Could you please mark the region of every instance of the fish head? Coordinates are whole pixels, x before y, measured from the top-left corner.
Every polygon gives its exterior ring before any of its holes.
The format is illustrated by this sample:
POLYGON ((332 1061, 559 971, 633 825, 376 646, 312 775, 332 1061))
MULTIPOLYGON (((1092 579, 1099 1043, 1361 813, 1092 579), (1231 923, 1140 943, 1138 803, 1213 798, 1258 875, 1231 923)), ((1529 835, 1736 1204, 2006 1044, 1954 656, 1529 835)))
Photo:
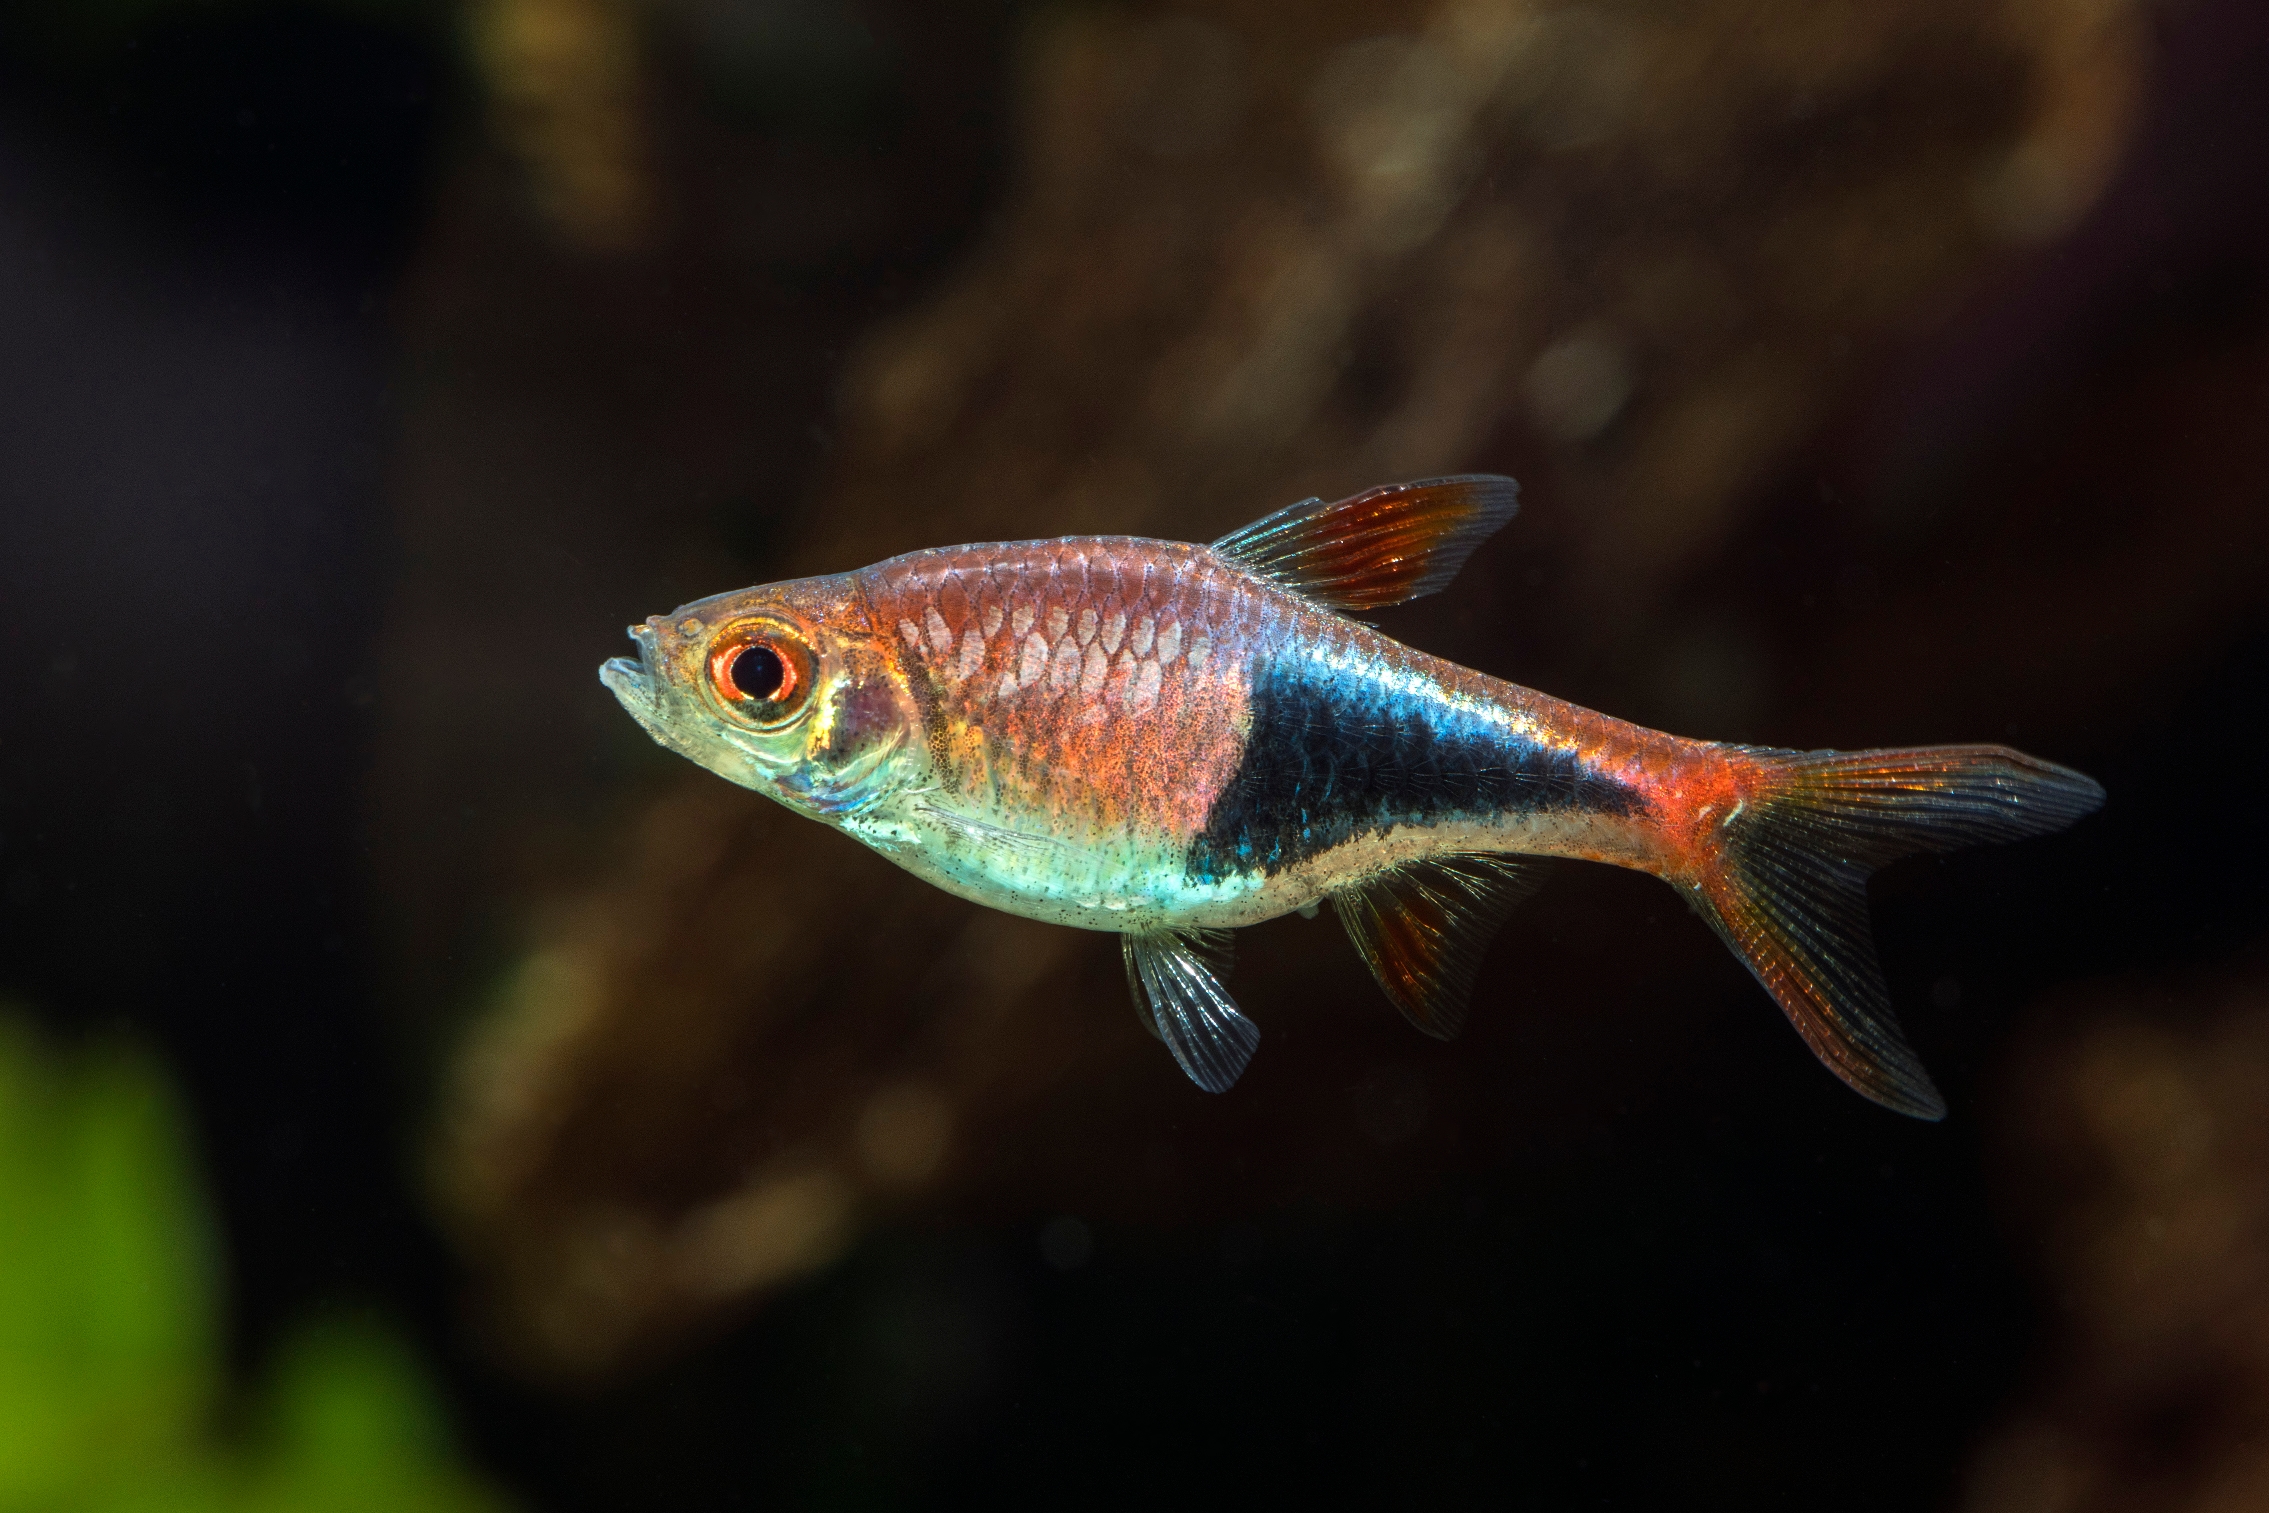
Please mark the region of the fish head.
POLYGON ((624 707, 657 742, 736 784, 767 794, 814 818, 845 818, 916 782, 925 751, 918 732, 919 711, 894 650, 873 629, 865 601, 850 574, 761 586, 701 600, 628 628, 639 656, 611 659, 599 674, 624 707))

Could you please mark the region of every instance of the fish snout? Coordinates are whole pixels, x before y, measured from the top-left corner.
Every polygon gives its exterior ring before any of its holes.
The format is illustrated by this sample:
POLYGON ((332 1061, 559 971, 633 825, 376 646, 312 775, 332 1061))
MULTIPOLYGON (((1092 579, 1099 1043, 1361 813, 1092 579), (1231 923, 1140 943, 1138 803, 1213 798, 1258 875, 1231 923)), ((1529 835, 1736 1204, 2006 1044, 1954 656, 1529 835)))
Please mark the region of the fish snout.
POLYGON ((650 618, 646 624, 627 627, 627 633, 637 646, 637 658, 618 657, 607 660, 600 669, 600 680, 629 707, 652 705, 657 685, 655 664, 658 647, 655 618, 650 618))

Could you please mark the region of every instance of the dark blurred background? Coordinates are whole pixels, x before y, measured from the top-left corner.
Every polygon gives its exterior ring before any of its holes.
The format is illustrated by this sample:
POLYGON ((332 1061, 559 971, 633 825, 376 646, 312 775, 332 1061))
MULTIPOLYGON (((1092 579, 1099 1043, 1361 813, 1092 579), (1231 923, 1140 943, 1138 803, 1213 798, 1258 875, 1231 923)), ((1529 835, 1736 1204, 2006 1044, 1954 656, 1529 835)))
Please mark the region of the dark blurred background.
POLYGON ((2254 779, 2269 739, 2269 14, 2245 0, 1500 0, 918 5, 906 0, 105 0, 0 18, 0 991, 57 1044, 149 1044, 178 1084, 223 1278, 214 1433, 306 1321, 353 1309, 397 1332, 480 1495, 531 1509, 1268 1501, 2019 1510, 2269 1508, 2269 806, 2254 779), (1480 468, 1523 479, 1524 515, 1443 595, 1385 616, 1389 632, 1481 669, 1684 734, 1803 747, 2001 739, 2099 776, 2112 801, 2069 836, 1900 865, 1872 895, 1894 999, 1955 1114, 1923 1127, 1857 1100, 1818 1067, 1736 962, 1658 883, 1569 864, 1504 933, 1462 1042, 1411 1035, 1325 920, 1246 931, 1233 986, 1268 1038, 1232 1094, 1197 1094, 1133 1020, 1112 942, 976 911, 652 747, 594 680, 628 621, 719 590, 963 540, 1106 531, 1205 540, 1303 495, 1480 468))

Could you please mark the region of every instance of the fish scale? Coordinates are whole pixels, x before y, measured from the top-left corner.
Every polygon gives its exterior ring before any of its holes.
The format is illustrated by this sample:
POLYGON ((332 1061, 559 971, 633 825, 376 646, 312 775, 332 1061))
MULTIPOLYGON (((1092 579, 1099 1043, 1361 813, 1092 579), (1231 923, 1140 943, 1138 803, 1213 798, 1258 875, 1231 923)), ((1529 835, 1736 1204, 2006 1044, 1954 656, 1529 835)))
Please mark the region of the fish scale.
POLYGON ((1221 985, 1218 932, 1330 903, 1388 999, 1428 1034, 1455 1034, 1484 967, 1488 941, 1529 883, 1522 858, 1561 856, 1642 869, 1678 887, 1758 978, 1823 1062, 1858 1091, 1899 1111, 1935 1119, 1945 1106, 1900 1032, 1867 929, 1866 876, 1896 857, 2056 831, 2100 805, 2103 791, 2083 775, 1996 745, 1802 753, 1693 740, 1647 729, 1407 648, 1350 616, 1437 590, 1515 510, 1513 481, 1479 474, 1375 489, 1335 502, 1303 500, 1206 546, 1128 537, 1082 537, 921 550, 855 571, 718 595, 631 629, 641 655, 601 669, 624 707, 662 744, 844 832, 932 883, 980 904, 1122 937, 1130 989, 1180 1066, 1201 1089, 1225 1090, 1254 1055, 1260 1032, 1221 985))
POLYGON ((881 563, 857 575, 877 620, 900 625, 917 698, 929 708, 937 775, 948 788, 988 806, 991 821, 1011 827, 1041 818, 1069 836, 1120 823, 1162 835, 1193 836, 1233 754, 1241 691, 1212 659, 1213 647, 1243 629, 1232 575, 1190 560, 1192 551, 1126 538, 1075 538, 1030 544, 1013 556, 977 550, 919 552, 881 563), (1200 754, 1177 783, 1157 780, 1177 754, 1200 754), (980 751, 953 737, 962 730, 980 733, 980 751), (1048 797, 1034 806, 1033 783, 1048 797), (910 634, 933 620, 936 632, 910 634), (1021 782, 1004 788, 1004 770, 1021 782))

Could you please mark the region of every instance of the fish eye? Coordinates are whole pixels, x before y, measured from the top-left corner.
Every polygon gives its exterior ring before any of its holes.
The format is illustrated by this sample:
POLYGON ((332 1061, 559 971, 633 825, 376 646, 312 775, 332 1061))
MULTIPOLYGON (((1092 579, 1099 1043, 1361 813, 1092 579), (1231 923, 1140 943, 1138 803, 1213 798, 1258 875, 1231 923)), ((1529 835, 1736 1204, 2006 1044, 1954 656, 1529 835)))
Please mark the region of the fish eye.
POLYGON ((766 724, 778 721, 797 711, 811 687, 810 654, 801 642, 776 625, 756 625, 729 631, 714 644, 708 656, 708 677, 715 696, 736 713, 766 724))
POLYGON ((728 679, 741 695, 752 699, 771 700, 781 688, 786 678, 786 667, 776 650, 760 643, 745 646, 733 656, 727 670, 728 679))

